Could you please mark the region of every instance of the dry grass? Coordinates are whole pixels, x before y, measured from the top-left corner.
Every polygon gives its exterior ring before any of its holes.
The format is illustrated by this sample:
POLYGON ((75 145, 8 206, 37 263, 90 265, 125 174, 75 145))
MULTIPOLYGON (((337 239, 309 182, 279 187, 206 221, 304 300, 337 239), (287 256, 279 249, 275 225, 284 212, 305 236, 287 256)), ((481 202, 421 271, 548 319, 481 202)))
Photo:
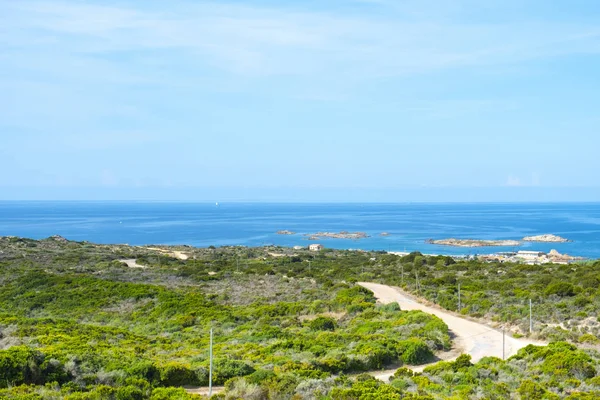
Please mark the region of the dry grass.
POLYGON ((329 293, 313 280, 307 279, 297 279, 268 275, 258 277, 254 276, 239 275, 226 279, 210 281, 201 284, 200 287, 205 293, 218 296, 220 302, 233 305, 243 305, 258 301, 263 303, 292 302, 308 300, 325 299, 329 297, 329 293))

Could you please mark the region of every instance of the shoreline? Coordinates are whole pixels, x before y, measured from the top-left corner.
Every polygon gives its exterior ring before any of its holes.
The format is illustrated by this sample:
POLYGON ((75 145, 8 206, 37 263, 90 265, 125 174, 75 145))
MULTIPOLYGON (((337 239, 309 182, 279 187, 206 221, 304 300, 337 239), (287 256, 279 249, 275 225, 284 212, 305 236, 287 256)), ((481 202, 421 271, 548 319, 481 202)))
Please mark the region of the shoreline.
MULTIPOLYGON (((216 246, 208 245, 174 244, 155 243, 147 244, 112 243, 83 240, 72 240, 59 235, 53 235, 48 237, 36 239, 12 235, 0 235, 0 241, 5 240, 26 241, 30 240, 35 241, 53 240, 92 244, 100 246, 124 246, 152 252, 161 255, 167 255, 182 260, 191 258, 189 253, 196 249, 205 249, 213 247, 236 248, 258 248, 266 249, 270 247, 276 247, 292 251, 303 250, 309 251, 305 240, 295 243, 265 243, 258 245, 234 244, 220 244, 216 246)), ((364 248, 340 246, 338 240, 327 240, 324 247, 325 250, 383 253, 399 256, 405 256, 417 251, 425 256, 441 256, 462 259, 488 259, 496 257, 499 261, 509 253, 518 253, 518 251, 510 250, 511 246, 505 246, 507 250, 500 249, 490 252, 464 251, 478 248, 446 246, 438 245, 442 248, 451 249, 463 249, 464 252, 449 252, 445 251, 433 252, 426 250, 430 246, 426 244, 420 249, 418 247, 404 248, 404 250, 393 250, 391 245, 379 248, 363 246, 364 248)), ((555 245, 563 245, 567 243, 536 243, 540 245, 546 245, 544 249, 535 250, 527 246, 525 253, 539 253, 543 255, 552 255, 555 245)), ((559 256, 572 261, 581 261, 600 260, 600 256, 583 256, 555 252, 559 256)), ((482 246, 486 249, 491 246, 482 246)))

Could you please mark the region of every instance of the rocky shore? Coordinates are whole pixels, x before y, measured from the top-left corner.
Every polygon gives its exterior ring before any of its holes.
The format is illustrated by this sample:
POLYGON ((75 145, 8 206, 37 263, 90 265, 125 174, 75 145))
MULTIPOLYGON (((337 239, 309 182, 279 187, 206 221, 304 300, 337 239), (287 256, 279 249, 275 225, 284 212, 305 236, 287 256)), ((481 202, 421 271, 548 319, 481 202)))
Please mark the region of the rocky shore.
POLYGON ((511 247, 523 245, 523 242, 534 242, 557 243, 571 242, 571 240, 552 234, 542 234, 544 235, 530 236, 525 237, 521 240, 489 240, 467 239, 458 239, 454 238, 444 239, 430 239, 425 242, 432 244, 459 247, 481 247, 502 246, 511 247))
POLYGON ((450 238, 448 239, 441 239, 437 240, 431 239, 427 240, 427 243, 432 244, 449 246, 460 247, 478 247, 501 246, 520 246, 522 242, 514 240, 486 240, 466 239, 462 239, 450 238))
POLYGON ((571 240, 555 235, 551 234, 545 234, 541 235, 524 237, 522 240, 528 242, 542 242, 557 243, 561 243, 570 242, 571 240))
POLYGON ((366 238, 369 236, 364 232, 352 232, 342 231, 338 233, 332 232, 319 232, 311 234, 306 234, 303 236, 307 236, 309 240, 317 240, 325 238, 334 239, 349 239, 356 240, 366 238))

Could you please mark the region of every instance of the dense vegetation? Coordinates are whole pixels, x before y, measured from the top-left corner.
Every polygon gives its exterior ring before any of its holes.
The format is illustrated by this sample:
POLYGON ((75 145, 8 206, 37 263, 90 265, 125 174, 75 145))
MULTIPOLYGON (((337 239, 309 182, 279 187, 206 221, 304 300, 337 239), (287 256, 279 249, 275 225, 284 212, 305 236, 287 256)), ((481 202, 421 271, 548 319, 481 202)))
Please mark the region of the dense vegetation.
POLYGON ((372 292, 355 285, 346 283, 318 283, 307 278, 276 277, 268 274, 272 267, 263 260, 254 262, 244 272, 232 268, 220 259, 182 261, 163 256, 153 258, 140 254, 137 260, 154 266, 150 271, 132 268, 114 259, 123 256, 101 248, 85 249, 89 244, 63 243, 54 239, 47 242, 13 241, 4 252, 0 273, 0 346, 0 388, 11 386, 3 395, 32 392, 31 396, 79 398, 159 398, 167 387, 208 385, 208 332, 212 326, 215 334, 215 367, 213 383, 219 385, 236 376, 276 377, 275 385, 289 386, 304 379, 322 379, 334 374, 374 370, 392 364, 419 364, 430 360, 436 350, 450 347, 447 326, 437 317, 414 311, 401 311, 397 305, 376 307, 372 292), (295 302, 279 290, 298 290, 295 302), (229 293, 223 293, 222 286, 229 288, 229 293))
POLYGON ((17 238, 0 238, 0 398, 39 399, 161 399, 193 397, 181 387, 208 385, 208 339, 211 326, 215 334, 215 371, 212 383, 227 385, 218 397, 266 399, 335 399, 524 398, 596 398, 600 396, 599 355, 593 348, 598 335, 600 264, 552 265, 483 264, 475 260, 458 262, 448 257, 425 257, 417 253, 403 257, 377 252, 331 251, 312 252, 272 247, 260 248, 229 247, 204 249, 109 246, 70 242, 58 237, 39 241, 17 238), (428 362, 437 351, 452 346, 446 325, 438 318, 419 312, 401 311, 397 305, 377 306, 371 292, 353 284, 357 281, 373 281, 401 286, 450 310, 493 321, 527 335, 528 298, 533 298, 535 314, 534 336, 585 344, 583 349, 560 341, 545 347, 527 347, 507 361, 487 357, 473 366, 467 356, 430 366, 417 375, 402 367, 388 384, 359 373, 428 362), (119 260, 135 259, 142 268, 131 268, 119 260), (458 310, 457 285, 461 283, 462 308, 458 310), (177 258, 174 251, 184 251, 188 259, 177 258))
MULTIPOLYGON (((554 264, 536 265, 505 263, 483 263, 476 260, 456 262, 444 257, 425 257, 415 252, 396 261, 388 260, 388 265, 401 274, 381 276, 380 280, 397 285, 446 309, 501 324, 519 335, 527 335, 537 339, 558 340, 595 344, 599 343, 600 325, 598 318, 600 311, 600 261, 563 265, 554 264), (533 333, 529 333, 529 299, 532 299, 533 333), (458 287, 460 283, 462 308, 458 311, 458 287)), ((361 279, 378 279, 379 271, 362 274, 361 279)))

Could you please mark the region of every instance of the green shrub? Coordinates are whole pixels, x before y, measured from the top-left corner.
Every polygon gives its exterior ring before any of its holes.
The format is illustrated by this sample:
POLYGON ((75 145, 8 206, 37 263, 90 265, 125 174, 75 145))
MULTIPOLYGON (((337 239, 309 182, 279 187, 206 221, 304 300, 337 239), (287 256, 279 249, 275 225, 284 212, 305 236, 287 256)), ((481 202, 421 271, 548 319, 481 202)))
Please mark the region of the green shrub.
POLYGON ((10 384, 14 385, 29 384, 41 384, 45 383, 48 377, 60 382, 65 381, 68 376, 58 361, 54 362, 45 362, 45 356, 40 352, 29 348, 25 346, 15 346, 7 350, 0 350, 0 388, 6 387, 10 384))
POLYGON ((275 373, 270 370, 261 369, 257 370, 245 378, 250 383, 255 384, 259 384, 264 381, 272 379, 275 377, 275 373))
POLYGON ((139 388, 132 386, 123 386, 117 388, 116 393, 116 400, 141 400, 145 398, 144 393, 139 388))
POLYGON ((384 312, 397 312, 401 311, 401 307, 400 306, 397 302, 392 302, 394 303, 390 303, 382 305, 379 306, 378 309, 384 312))
POLYGON ((599 340, 595 335, 587 333, 588 334, 583 334, 583 335, 579 337, 578 341, 581 343, 587 343, 596 344, 600 341, 599 340))
POLYGON ((140 361, 132 365, 131 365, 127 371, 129 375, 141 378, 148 382, 156 384, 161 381, 161 372, 152 362, 148 361, 140 361))
POLYGON ((453 362, 452 363, 452 369, 456 372, 457 372, 463 369, 473 366, 471 362, 471 356, 467 354, 462 354, 453 362))
POLYGON ((396 378, 407 377, 412 377, 414 376, 414 372, 411 370, 405 367, 403 367, 398 369, 397 369, 394 374, 390 379, 396 378))
POLYGON ((576 307, 584 307, 592 302, 590 298, 587 296, 581 294, 579 295, 578 295, 574 298, 573 303, 576 307))
POLYGON ((426 344, 426 343, 419 339, 411 339, 404 341, 400 342, 398 346, 398 351, 401 355, 401 358, 404 363, 411 365, 415 365, 422 364, 427 362, 433 358, 433 353, 426 344))
POLYGON ((160 383, 164 386, 174 386, 195 385, 199 384, 197 376, 188 366, 174 362, 170 362, 160 367, 160 383))
POLYGON ((244 376, 249 375, 255 372, 255 369, 251 366, 242 361, 238 360, 228 359, 217 359, 214 363, 213 383, 218 384, 222 384, 229 379, 235 377, 240 377, 244 376))
POLYGON ((309 325, 312 330, 319 331, 334 331, 336 327, 336 323, 334 319, 329 317, 320 316, 315 319, 311 321, 309 325))
POLYGON ((187 393, 184 389, 180 388, 156 388, 151 392, 150 400, 197 400, 197 396, 191 395, 187 393))
POLYGON ((547 390, 537 383, 530 380, 524 380, 518 388, 518 392, 522 400, 542 400, 547 392, 547 390))
POLYGON ((547 295, 557 295, 562 297, 575 296, 575 290, 574 286, 570 283, 566 282, 556 282, 549 284, 544 292, 547 295))

